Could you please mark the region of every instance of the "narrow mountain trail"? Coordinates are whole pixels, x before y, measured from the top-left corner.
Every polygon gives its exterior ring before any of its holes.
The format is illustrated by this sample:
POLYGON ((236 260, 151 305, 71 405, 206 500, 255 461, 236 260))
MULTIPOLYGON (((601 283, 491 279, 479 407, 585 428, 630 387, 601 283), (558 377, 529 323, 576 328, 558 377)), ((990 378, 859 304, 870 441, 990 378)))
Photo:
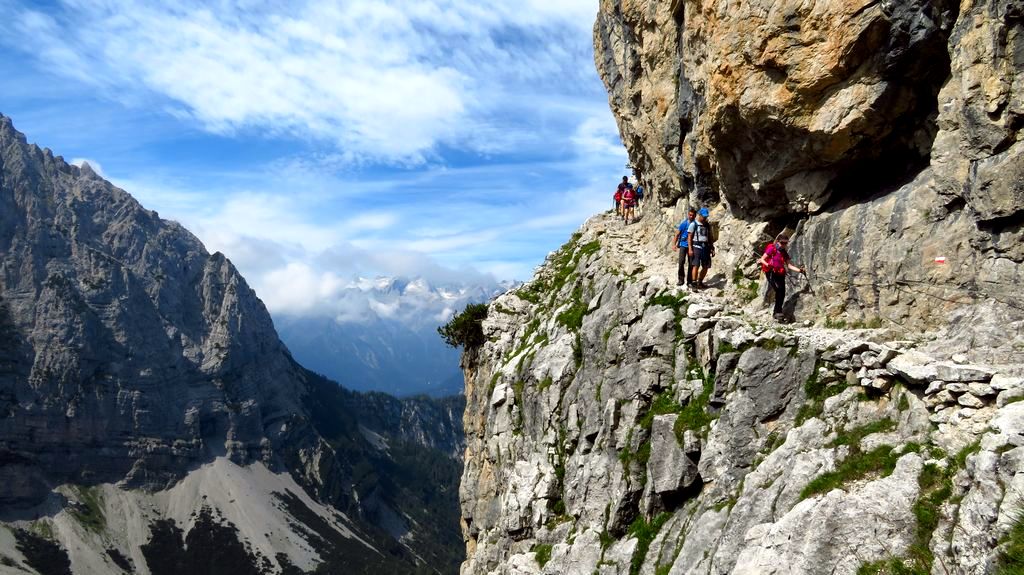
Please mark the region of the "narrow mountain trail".
POLYGON ((914 341, 891 327, 856 329, 775 323, 756 296, 756 269, 734 254, 720 253, 708 289, 692 293, 676 285, 677 252, 671 249, 674 214, 665 210, 626 227, 612 212, 595 215, 540 267, 532 280, 492 301, 482 325, 484 343, 464 353, 467 451, 460 495, 468 556, 461 573, 512 575, 764 574, 829 573, 853 575, 899 564, 924 573, 941 564, 956 572, 983 575, 985 565, 999 560, 999 537, 1008 537, 1024 502, 1024 374, 1016 367, 998 367, 961 356, 925 352, 933 334, 915 334, 914 341))
MULTIPOLYGON (((675 296, 685 296, 689 302, 721 309, 748 325, 755 331, 778 330, 821 345, 827 345, 839 339, 848 338, 851 331, 866 339, 884 339, 890 332, 886 327, 860 328, 815 326, 808 320, 799 319, 793 324, 780 324, 773 319, 762 275, 756 280, 743 278, 740 285, 730 285, 731 270, 724 269, 725 254, 720 252, 714 260, 706 281, 708 287, 703 290, 689 290, 676 284, 678 257, 678 251, 672 249, 672 242, 679 222, 673 218, 673 210, 648 207, 644 217, 626 226, 621 217, 610 211, 595 216, 584 226, 601 240, 601 254, 610 268, 621 271, 622 275, 639 278, 661 277, 675 296)), ((807 279, 790 279, 787 298, 806 289, 807 279)), ((918 340, 923 343, 938 338, 937 334, 919 335, 918 340)))

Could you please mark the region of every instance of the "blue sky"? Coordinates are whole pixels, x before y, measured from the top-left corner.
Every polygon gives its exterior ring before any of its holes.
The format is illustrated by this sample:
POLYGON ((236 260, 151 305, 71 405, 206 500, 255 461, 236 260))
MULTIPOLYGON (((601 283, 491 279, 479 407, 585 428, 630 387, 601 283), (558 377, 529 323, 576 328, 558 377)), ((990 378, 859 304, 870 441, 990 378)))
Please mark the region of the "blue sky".
POLYGON ((189 227, 213 250, 223 251, 237 264, 273 312, 316 313, 354 275, 420 275, 436 282, 528 278, 533 268, 589 216, 606 207, 627 160, 592 60, 592 30, 598 0, 476 0, 259 2, 249 0, 136 2, 125 0, 67 0, 44 2, 0 1, 0 108, 28 138, 72 160, 85 159, 152 209, 189 227))

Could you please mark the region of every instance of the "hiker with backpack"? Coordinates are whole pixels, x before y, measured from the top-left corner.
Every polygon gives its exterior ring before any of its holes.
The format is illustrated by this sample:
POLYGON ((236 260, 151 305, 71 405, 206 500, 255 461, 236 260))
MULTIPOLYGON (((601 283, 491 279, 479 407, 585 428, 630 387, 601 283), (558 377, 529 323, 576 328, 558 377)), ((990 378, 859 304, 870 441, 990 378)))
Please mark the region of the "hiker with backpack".
POLYGON ((689 287, 691 283, 692 267, 692 260, 689 256, 688 244, 689 232, 689 226, 694 222, 696 215, 696 210, 692 208, 688 210, 687 217, 679 226, 673 241, 673 250, 678 250, 677 285, 689 287))
POLYGON ((622 195, 623 216, 625 224, 628 225, 631 217, 635 220, 635 215, 636 195, 632 184, 627 183, 626 187, 622 195))
POLYGON ((805 269, 793 264, 787 250, 790 239, 788 235, 780 232, 775 241, 767 246, 759 261, 766 276, 769 286, 774 292, 773 318, 778 321, 783 322, 786 318, 782 311, 786 287, 786 273, 787 269, 800 273, 805 273, 805 269))
POLYGON ((628 184, 628 176, 623 176, 622 182, 618 184, 616 191, 613 197, 614 198, 616 214, 622 215, 622 196, 628 184))
POLYGON ((642 208, 644 196, 644 189, 642 185, 638 180, 635 192, 636 198, 636 211, 637 215, 642 217, 642 208))
POLYGON ((696 219, 690 223, 688 230, 688 254, 692 264, 691 287, 698 289, 705 289, 704 280, 711 265, 711 260, 715 255, 711 226, 707 219, 709 215, 709 210, 703 206, 697 213, 696 219))

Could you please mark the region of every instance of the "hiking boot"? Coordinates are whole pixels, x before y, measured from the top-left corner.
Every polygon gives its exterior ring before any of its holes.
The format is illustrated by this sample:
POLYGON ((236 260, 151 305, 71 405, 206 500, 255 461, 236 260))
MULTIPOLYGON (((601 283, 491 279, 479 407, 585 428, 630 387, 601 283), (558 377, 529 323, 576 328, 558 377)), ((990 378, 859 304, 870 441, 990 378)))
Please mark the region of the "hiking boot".
POLYGON ((774 319, 780 323, 784 323, 786 322, 786 318, 784 314, 780 313, 777 313, 773 314, 773 319, 774 319))

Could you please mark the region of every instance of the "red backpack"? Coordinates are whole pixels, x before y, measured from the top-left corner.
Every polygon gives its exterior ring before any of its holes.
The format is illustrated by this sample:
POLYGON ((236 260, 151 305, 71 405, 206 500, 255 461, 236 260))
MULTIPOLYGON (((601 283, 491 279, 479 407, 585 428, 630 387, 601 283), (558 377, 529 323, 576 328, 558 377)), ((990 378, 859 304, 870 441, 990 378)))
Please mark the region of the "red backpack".
POLYGON ((786 270, 786 260, 788 257, 784 251, 777 247, 775 242, 771 242, 765 249, 764 253, 769 265, 762 265, 762 271, 766 273, 772 271, 775 273, 784 274, 786 270))

